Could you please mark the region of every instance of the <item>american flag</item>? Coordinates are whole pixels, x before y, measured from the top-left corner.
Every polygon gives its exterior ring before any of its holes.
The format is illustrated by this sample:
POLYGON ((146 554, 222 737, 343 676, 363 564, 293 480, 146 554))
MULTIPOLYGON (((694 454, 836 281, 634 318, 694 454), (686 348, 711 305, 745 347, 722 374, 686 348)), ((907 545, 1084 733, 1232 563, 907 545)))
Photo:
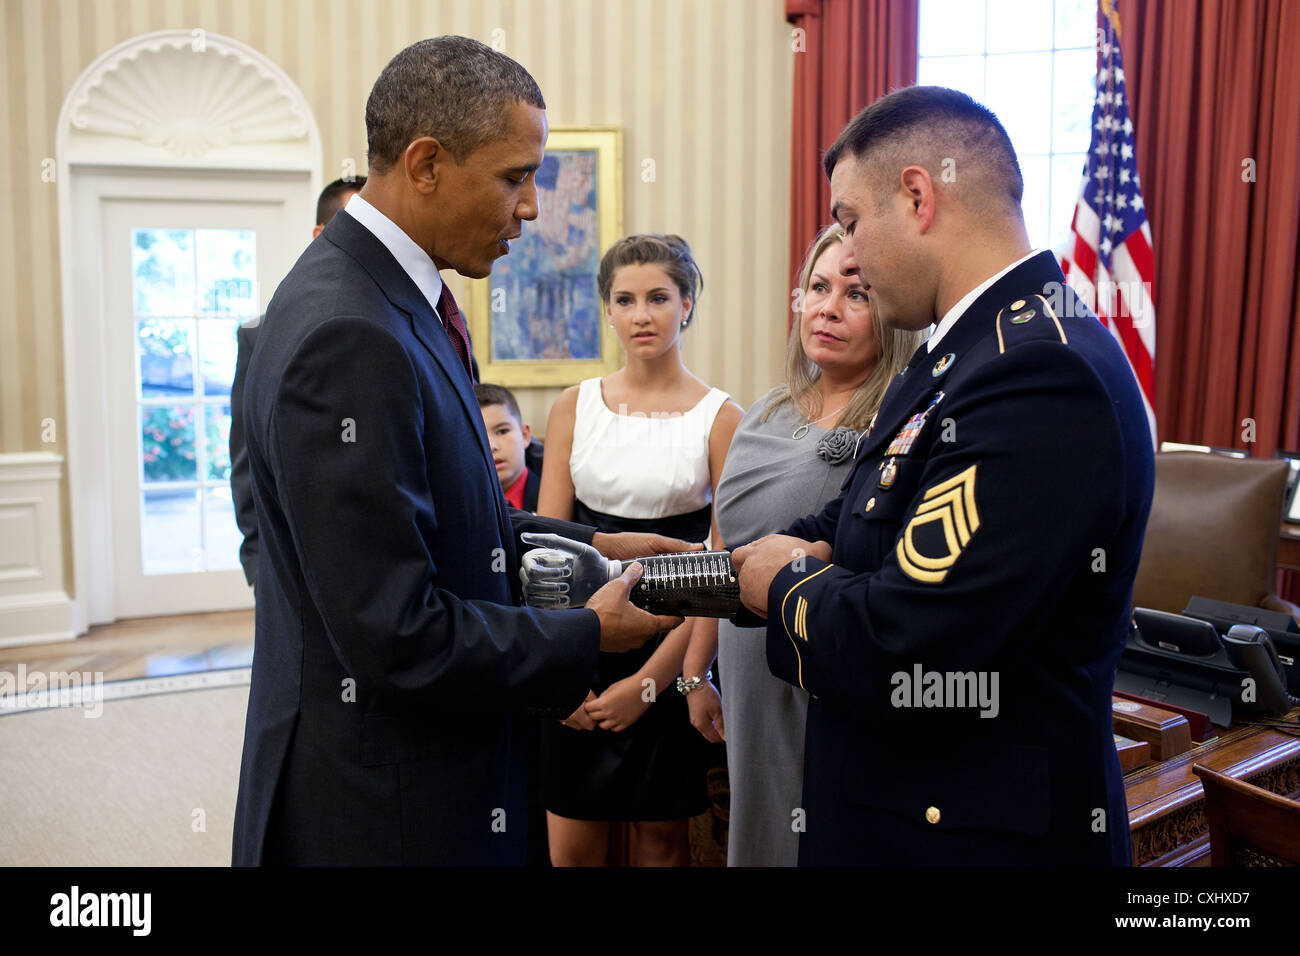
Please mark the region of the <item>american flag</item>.
POLYGON ((1154 274, 1152 239, 1135 162, 1134 127, 1130 119, 1119 39, 1119 24, 1115 0, 1101 0, 1102 24, 1098 31, 1098 72, 1093 112, 1090 150, 1066 248, 1059 257, 1067 282, 1110 330, 1125 351, 1143 395, 1154 445, 1156 438, 1154 362, 1155 354, 1155 315, 1152 293, 1154 274))

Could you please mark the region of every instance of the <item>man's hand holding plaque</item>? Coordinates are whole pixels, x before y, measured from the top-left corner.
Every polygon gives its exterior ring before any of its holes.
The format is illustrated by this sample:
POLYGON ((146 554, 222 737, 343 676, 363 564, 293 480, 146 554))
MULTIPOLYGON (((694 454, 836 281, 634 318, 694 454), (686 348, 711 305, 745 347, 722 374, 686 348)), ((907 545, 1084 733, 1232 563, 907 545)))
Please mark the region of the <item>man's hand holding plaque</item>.
POLYGON ((642 574, 641 564, 633 562, 617 577, 599 589, 585 604, 586 608, 595 612, 600 620, 600 651, 605 652, 625 652, 638 648, 656 634, 670 631, 684 622, 682 617, 652 614, 630 603, 628 594, 636 585, 642 574))

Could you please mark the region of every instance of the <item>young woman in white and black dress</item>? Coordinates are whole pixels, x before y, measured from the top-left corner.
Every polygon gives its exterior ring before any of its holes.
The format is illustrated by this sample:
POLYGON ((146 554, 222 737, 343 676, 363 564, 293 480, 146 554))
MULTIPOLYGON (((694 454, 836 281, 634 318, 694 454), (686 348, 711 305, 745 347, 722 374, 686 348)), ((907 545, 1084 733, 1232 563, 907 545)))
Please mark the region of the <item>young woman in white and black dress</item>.
MULTIPOLYGON (((874 316, 859 276, 840 273, 844 234, 836 224, 819 233, 802 268, 795 327, 788 338, 786 380, 749 408, 735 434, 715 497, 716 523, 726 544, 737 545, 780 531, 798 519, 818 512, 837 494, 848 473, 858 436, 871 422, 889 385, 923 341, 921 333, 889 330, 874 316)), ((768 670, 763 629, 741 628, 723 620, 712 645, 703 630, 694 636, 687 658, 701 668, 718 655, 730 787, 728 864, 743 866, 796 865, 798 849, 795 811, 801 803, 807 693, 774 677, 768 670)), ((705 714, 693 714, 697 728, 712 739, 705 714)))
MULTIPOLYGON (((711 535, 713 493, 742 408, 688 371, 681 357, 681 333, 692 323, 700 290, 700 274, 687 241, 672 235, 634 235, 620 240, 605 253, 598 272, 599 296, 626 352, 626 365, 603 379, 591 379, 566 390, 554 404, 548 423, 538 514, 586 523, 606 532, 650 531, 699 542, 711 535)), ((716 634, 716 620, 688 619, 682 626, 627 654, 600 654, 599 675, 586 701, 569 719, 543 726, 542 775, 552 862, 557 865, 603 865, 613 821, 633 822, 637 865, 688 865, 687 819, 708 809, 705 784, 708 744, 691 728, 686 697, 677 690, 677 679, 707 676, 681 673, 693 629, 716 634)), ((717 694, 706 679, 687 694, 717 694)))

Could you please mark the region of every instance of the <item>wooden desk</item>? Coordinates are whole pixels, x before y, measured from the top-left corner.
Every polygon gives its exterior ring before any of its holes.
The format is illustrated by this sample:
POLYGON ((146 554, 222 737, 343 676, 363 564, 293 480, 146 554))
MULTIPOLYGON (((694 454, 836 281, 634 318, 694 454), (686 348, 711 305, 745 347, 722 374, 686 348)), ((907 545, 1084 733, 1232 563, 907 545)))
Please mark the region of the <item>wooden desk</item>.
MULTIPOLYGON (((1190 768, 1195 762, 1265 789, 1295 798, 1300 795, 1300 739, 1269 728, 1235 725, 1216 738, 1174 758, 1132 772, 1124 778, 1135 866, 1209 866, 1209 848, 1202 784, 1190 768)), ((1287 716, 1291 721, 1300 717, 1299 708, 1287 716)))
POLYGON ((1300 525, 1284 522, 1281 526, 1277 559, 1277 566, 1281 569, 1300 571, 1300 525))

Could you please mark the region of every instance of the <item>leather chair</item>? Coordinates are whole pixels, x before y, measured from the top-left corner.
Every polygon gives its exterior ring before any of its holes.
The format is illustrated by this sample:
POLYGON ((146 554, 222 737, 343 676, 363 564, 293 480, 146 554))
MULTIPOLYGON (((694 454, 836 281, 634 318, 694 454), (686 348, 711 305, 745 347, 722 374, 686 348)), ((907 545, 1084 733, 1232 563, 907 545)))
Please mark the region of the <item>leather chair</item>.
POLYGON ((1217 867, 1267 867, 1300 866, 1300 803, 1194 763, 1192 769, 1202 781, 1205 797, 1205 809, 1211 845, 1211 865, 1217 867))
POLYGON ((1132 601, 1136 606, 1181 614, 1192 595, 1291 614, 1300 623, 1300 608, 1274 594, 1277 554, 1288 463, 1280 459, 1239 459, 1221 455, 1192 452, 1171 452, 1156 455, 1154 497, 1132 601))

